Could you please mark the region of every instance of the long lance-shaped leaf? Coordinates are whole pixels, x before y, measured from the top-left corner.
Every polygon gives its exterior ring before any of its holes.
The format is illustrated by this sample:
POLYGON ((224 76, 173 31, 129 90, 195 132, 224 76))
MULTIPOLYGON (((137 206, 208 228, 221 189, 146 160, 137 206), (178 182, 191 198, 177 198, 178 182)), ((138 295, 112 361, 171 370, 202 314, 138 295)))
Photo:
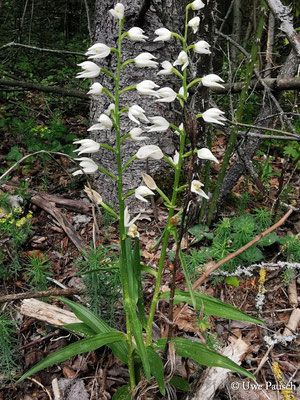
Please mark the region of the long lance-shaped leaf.
POLYGON ((126 313, 129 318, 130 324, 137 348, 137 351, 140 357, 143 367, 144 372, 147 380, 150 380, 151 375, 150 372, 150 367, 148 358, 145 345, 144 342, 142 332, 142 326, 138 318, 133 304, 132 303, 127 305, 126 309, 126 313))
POLYGON ((146 348, 150 366, 151 372, 152 374, 155 378, 158 384, 159 389, 160 391, 163 396, 165 395, 164 376, 164 370, 162 361, 160 357, 152 347, 148 346, 146 348))
POLYGON ((193 307, 196 309, 196 301, 192 285, 188 271, 188 270, 185 258, 183 253, 182 252, 181 248, 179 248, 179 256, 182 266, 186 282, 188 287, 190 298, 192 302, 193 307))
POLYGON ((143 327, 145 328, 147 323, 145 315, 144 306, 143 289, 142 285, 141 272, 141 262, 140 258, 139 239, 135 237, 135 242, 133 251, 132 252, 132 260, 134 264, 134 274, 137 285, 138 296, 137 305, 138 310, 140 319, 143 327))
MULTIPOLYGON (((94 334, 102 333, 119 332, 112 328, 87 308, 83 306, 68 299, 62 298, 57 298, 61 301, 70 307, 79 320, 83 322, 91 329, 96 333, 94 334)), ((116 343, 109 345, 109 346, 116 357, 123 362, 127 364, 128 360, 128 354, 127 345, 123 342, 116 343)))
POLYGON ((49 355, 43 360, 38 363, 22 376, 17 382, 18 383, 22 381, 29 376, 34 374, 50 366, 55 365, 62 362, 67 360, 76 355, 83 353, 89 352, 97 349, 104 345, 107 345, 119 341, 126 341, 126 338, 125 334, 118 332, 111 332, 109 333, 102 333, 98 334, 91 338, 75 342, 64 348, 56 352, 49 355))
MULTIPOLYGON (((201 310, 204 305, 204 313, 208 315, 214 315, 223 318, 231 319, 246 322, 264 324, 264 322, 256 318, 250 316, 231 305, 223 302, 213 297, 200 293, 193 293, 196 301, 196 309, 201 310)), ((175 293, 174 300, 175 304, 182 303, 187 303, 193 306, 193 303, 189 293, 182 291, 176 290, 175 293)), ((171 292, 163 292, 160 296, 160 298, 168 299, 171 292)))
MULTIPOLYGON (((207 348, 204 344, 192 341, 187 339, 181 338, 174 338, 170 340, 174 343, 175 350, 178 355, 182 357, 186 357, 191 359, 202 365, 212 367, 219 367, 231 370, 232 371, 240 373, 252 379, 256 379, 253 375, 243 368, 225 356, 221 355, 214 351, 207 348)), ((154 343, 153 347, 160 350, 164 349, 166 343, 166 339, 159 339, 154 343)))

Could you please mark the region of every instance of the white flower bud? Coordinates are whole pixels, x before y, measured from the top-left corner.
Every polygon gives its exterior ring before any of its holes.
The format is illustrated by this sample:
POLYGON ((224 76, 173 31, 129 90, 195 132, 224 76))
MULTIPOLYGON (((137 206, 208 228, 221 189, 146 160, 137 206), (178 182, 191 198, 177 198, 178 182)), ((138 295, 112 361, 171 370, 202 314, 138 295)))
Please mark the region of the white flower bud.
POLYGON ((161 64, 163 68, 164 69, 160 71, 156 74, 159 75, 170 75, 174 72, 172 72, 172 67, 173 67, 171 63, 169 61, 165 61, 161 63, 161 64))
POLYGON ((222 78, 215 74, 210 74, 205 76, 204 76, 201 81, 202 85, 211 88, 215 88, 219 87, 223 88, 225 87, 217 82, 224 82, 224 80, 222 78))
POLYGON ((84 153, 94 153, 99 151, 100 145, 100 144, 90 139, 81 139, 83 140, 79 140, 72 142, 75 144, 79 144, 81 145, 78 150, 74 150, 74 152, 78 152, 78 155, 80 155, 84 153))
POLYGON ((161 150, 158 146, 154 145, 147 145, 142 147, 141 147, 136 154, 137 158, 141 160, 145 160, 148 158, 156 159, 157 160, 162 158, 163 156, 163 154, 161 150))
POLYGON ((110 54, 111 48, 106 45, 102 43, 96 43, 88 49, 88 51, 84 54, 90 57, 87 58, 92 59, 101 59, 106 57, 110 54))
POLYGON ((209 199, 209 198, 201 188, 203 186, 204 186, 201 182, 197 180, 193 180, 191 186, 191 192, 195 193, 207 199, 209 199))
POLYGON ((77 65, 83 68, 83 71, 77 74, 76 77, 77 78, 94 78, 99 76, 100 72, 100 67, 99 67, 93 62, 90 61, 86 61, 79 64, 77 65))
POLYGON ((198 16, 193 18, 188 22, 188 26, 192 28, 193 30, 194 35, 198 30, 200 21, 200 19, 198 16))
POLYGON ((181 51, 177 59, 173 64, 173 66, 179 65, 183 65, 182 67, 182 71, 189 65, 189 61, 187 53, 185 51, 181 51))
POLYGON ((169 124, 167 120, 163 117, 159 116, 154 116, 156 117, 149 117, 150 121, 154 124, 148 128, 147 129, 148 132, 162 132, 166 131, 169 127, 169 124))
POLYGON ((93 83, 90 87, 90 89, 87 94, 98 95, 102 95, 104 93, 103 90, 103 86, 98 82, 93 83))
POLYGON ((124 17, 124 5, 121 3, 117 3, 114 8, 115 9, 110 9, 109 12, 116 18, 120 20, 122 20, 124 17))
POLYGON ((211 54, 211 51, 209 50, 210 46, 206 41, 202 40, 200 40, 193 45, 193 49, 195 53, 202 54, 211 54))
POLYGON ((148 36, 143 35, 144 31, 141 28, 137 27, 132 27, 128 32, 128 36, 130 40, 135 41, 140 41, 145 42, 145 39, 148 39, 148 36))
POLYGON ((135 60, 135 64, 139 67, 150 67, 157 68, 158 64, 156 61, 152 61, 152 59, 156 59, 156 57, 150 53, 146 52, 144 52, 137 56, 134 60, 135 60))
POLYGON ((223 117, 224 112, 216 108, 211 108, 202 113, 202 117, 205 122, 211 123, 215 123, 220 125, 224 125, 224 123, 220 121, 226 121, 226 118, 223 117))
POLYGON ((202 148, 198 150, 197 153, 198 158, 201 159, 213 161, 219 164, 219 162, 216 158, 211 152, 208 148, 202 148))
POLYGON ((91 159, 86 157, 81 158, 76 159, 74 159, 81 162, 79 164, 82 169, 74 172, 71 174, 74 176, 78 175, 83 174, 83 171, 86 174, 91 174, 95 173, 98 169, 98 165, 91 159))
POLYGON ((159 36, 153 40, 155 41, 153 42, 160 41, 168 41, 172 38, 171 37, 172 32, 165 28, 160 28, 155 31, 156 36, 157 35, 159 36))
POLYGON ((140 200, 144 202, 148 202, 149 201, 145 199, 145 196, 154 195, 155 193, 146 186, 139 186, 135 191, 135 197, 140 200))

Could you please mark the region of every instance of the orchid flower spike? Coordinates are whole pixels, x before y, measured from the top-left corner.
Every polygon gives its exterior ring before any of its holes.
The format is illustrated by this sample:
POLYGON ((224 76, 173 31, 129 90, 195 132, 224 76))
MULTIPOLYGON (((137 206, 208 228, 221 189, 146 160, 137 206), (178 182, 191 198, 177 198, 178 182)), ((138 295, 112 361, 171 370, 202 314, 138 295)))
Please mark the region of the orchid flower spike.
POLYGON ((210 123, 215 123, 220 125, 224 125, 224 123, 220 121, 226 121, 226 118, 225 118, 221 115, 225 114, 224 112, 216 108, 211 108, 202 113, 202 117, 205 122, 210 123))
POLYGON ((138 128, 134 128, 129 131, 130 138, 135 141, 141 141, 146 140, 151 138, 144 136, 140 136, 143 131, 141 128, 137 127, 138 128))
POLYGON ((188 26, 192 28, 193 30, 194 35, 198 30, 200 22, 200 18, 198 16, 193 18, 188 22, 188 26))
POLYGON ((140 200, 144 202, 148 202, 149 201, 145 199, 145 196, 154 195, 155 193, 146 186, 139 186, 135 191, 135 197, 140 200))
POLYGON ((87 94, 96 95, 101 95, 105 92, 103 92, 103 86, 98 82, 93 83, 90 87, 90 89, 87 94))
POLYGON ((201 182, 197 180, 193 180, 191 184, 191 192, 195 193, 206 199, 210 199, 209 198, 205 192, 200 188, 203 186, 204 186, 201 182))
POLYGON ((95 173, 98 169, 98 166, 92 159, 86 157, 80 158, 74 159, 81 162, 79 164, 82 169, 83 170, 79 170, 72 173, 73 176, 80 175, 84 173, 87 174, 91 174, 95 173))
POLYGON ((217 159, 211 152, 208 148, 202 148, 197 151, 197 155, 199 159, 207 160, 217 162, 215 163, 219 164, 219 161, 217 159))
POLYGON ((100 144, 90 139, 81 139, 83 140, 79 140, 72 142, 75 144, 80 144, 81 146, 76 150, 74 150, 74 152, 78 152, 78 155, 80 155, 84 153, 94 153, 99 151, 100 145, 100 144))
POLYGON ((87 58, 92 59, 101 59, 106 57, 110 54, 111 48, 106 45, 102 43, 96 43, 88 49, 88 51, 84 54, 90 57, 87 58))
POLYGON ((140 125, 140 123, 138 120, 138 119, 145 123, 148 123, 149 121, 145 115, 145 112, 143 108, 137 105, 132 105, 134 106, 129 107, 128 115, 129 119, 136 123, 136 124, 140 125))
POLYGON ((195 53, 202 54, 211 54, 211 51, 209 50, 210 46, 206 41, 202 40, 199 40, 201 41, 196 42, 192 47, 195 53))
POLYGON ((111 9, 108 11, 112 14, 111 15, 120 20, 122 20, 124 17, 124 5, 121 3, 117 3, 114 8, 115 9, 111 9))
POLYGON ((148 128, 147 129, 148 132, 163 132, 169 129, 169 123, 164 117, 158 116, 154 116, 156 117, 149 117, 149 120, 154 124, 148 128))
POLYGON ((99 76, 100 72, 100 67, 96 66, 98 65, 93 62, 89 61, 85 61, 77 65, 83 68, 83 71, 78 73, 76 76, 76 78, 94 78, 99 76))
POLYGON ((189 65, 189 61, 187 53, 185 51, 181 51, 177 59, 173 64, 173 66, 180 65, 182 65, 182 71, 189 65))
POLYGON ((161 150, 158 146, 154 145, 148 145, 141 147, 136 154, 136 157, 141 160, 145 160, 148 158, 156 159, 157 160, 163 158, 163 154, 161 150))
POLYGON ((202 85, 211 88, 216 88, 220 87, 223 88, 225 87, 217 82, 224 82, 224 80, 222 78, 215 74, 210 74, 205 76, 204 76, 201 81, 202 85))
POLYGON ((165 87, 158 90, 157 93, 160 97, 159 99, 155 100, 155 102, 171 102, 175 100, 177 96, 177 93, 172 89, 168 87, 165 87))
POLYGON ((150 53, 148 52, 144 52, 137 56, 134 60, 135 60, 135 64, 139 67, 150 67, 157 68, 158 64, 158 62, 152 60, 152 59, 156 59, 156 57, 150 53))
POLYGON ((97 124, 92 125, 88 130, 88 131, 103 130, 109 130, 112 128, 113 124, 111 120, 107 115, 103 114, 101 114, 98 120, 99 123, 97 124))
POLYGON ((140 41, 145 42, 145 39, 148 39, 148 36, 143 35, 144 32, 145 31, 138 27, 133 27, 127 32, 128 34, 129 39, 133 41, 140 41))
POLYGON ((159 36, 153 40, 154 42, 159 41, 169 41, 171 38, 172 32, 165 28, 160 28, 154 31, 155 34, 159 36))
POLYGON ((161 63, 161 65, 163 68, 164 69, 160 71, 156 74, 159 75, 170 75, 174 72, 172 72, 172 67, 173 67, 171 63, 169 61, 165 61, 161 63))
POLYGON ((159 85, 155 84, 153 81, 149 80, 145 80, 136 85, 136 90, 142 95, 152 95, 156 97, 160 97, 159 96, 154 89, 155 88, 159 88, 159 85))
POLYGON ((205 4, 200 0, 196 0, 194 1, 190 4, 190 5, 193 11, 194 10, 199 10, 203 8, 204 6, 205 8, 205 4))

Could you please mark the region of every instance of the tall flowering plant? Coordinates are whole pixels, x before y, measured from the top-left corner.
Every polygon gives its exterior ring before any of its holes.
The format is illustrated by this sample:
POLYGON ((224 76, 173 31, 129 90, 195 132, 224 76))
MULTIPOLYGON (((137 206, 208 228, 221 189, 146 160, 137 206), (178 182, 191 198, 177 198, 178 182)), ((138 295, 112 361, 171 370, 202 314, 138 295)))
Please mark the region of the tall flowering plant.
MULTIPOLYGON (((200 54, 210 54, 210 45, 203 40, 188 45, 188 29, 197 32, 200 20, 198 16, 189 17, 190 11, 196 12, 205 6, 202 1, 196 0, 187 5, 186 10, 184 37, 163 27, 155 31, 156 37, 153 41, 169 41, 173 36, 180 41, 182 48, 176 60, 172 63, 168 60, 161 62, 162 69, 156 74, 161 76, 174 74, 181 79, 181 88, 177 91, 169 87, 160 88, 155 82, 148 80, 126 87, 120 87, 120 78, 123 70, 128 64, 135 63, 137 67, 148 67, 157 68, 158 64, 152 54, 144 52, 129 60, 122 60, 122 45, 124 40, 139 42, 148 39, 141 28, 135 26, 123 33, 124 15, 124 5, 118 2, 110 12, 118 24, 118 41, 116 49, 99 42, 89 48, 86 54, 89 60, 78 65, 83 67, 77 78, 95 78, 104 73, 113 81, 113 91, 107 89, 99 82, 92 83, 89 93, 95 96, 108 96, 112 103, 99 117, 97 123, 90 127, 88 131, 113 130, 116 138, 114 147, 87 138, 74 142, 80 146, 76 151, 79 156, 97 152, 104 148, 112 152, 116 159, 117 173, 113 173, 96 164, 92 159, 84 156, 77 159, 81 168, 72 174, 93 174, 100 171, 116 182, 118 190, 118 214, 105 203, 100 194, 90 189, 85 189, 88 197, 119 219, 120 245, 119 267, 121 279, 123 304, 126 318, 126 327, 125 332, 114 330, 89 310, 81 305, 66 299, 60 299, 70 307, 82 323, 65 325, 66 329, 84 336, 83 340, 72 344, 57 352, 48 356, 22 376, 20 381, 46 367, 63 361, 77 354, 94 350, 104 345, 109 346, 115 356, 128 365, 129 375, 129 383, 117 391, 113 398, 134 398, 148 380, 151 391, 159 390, 164 396, 168 385, 179 383, 171 376, 165 377, 163 362, 159 354, 167 344, 166 337, 153 341, 152 328, 158 301, 169 298, 169 292, 160 293, 161 283, 169 240, 172 235, 177 242, 177 231, 176 227, 181 211, 175 214, 178 194, 187 189, 196 194, 207 199, 207 194, 200 188, 204 185, 196 179, 185 185, 179 184, 183 163, 186 158, 193 155, 201 159, 219 163, 208 148, 186 150, 186 142, 190 135, 186 121, 178 126, 168 121, 162 116, 149 116, 137 103, 120 108, 120 100, 123 93, 135 90, 142 96, 152 96, 155 102, 168 102, 179 101, 183 109, 188 101, 189 91, 194 85, 200 82, 207 87, 221 86, 222 79, 214 74, 188 81, 187 71, 190 61, 191 53, 200 54), (162 236, 160 258, 157 270, 147 269, 155 278, 155 289, 148 314, 145 314, 142 285, 143 266, 140 260, 139 241, 139 234, 136 222, 139 216, 131 219, 126 202, 127 198, 134 195, 140 201, 147 202, 146 197, 156 192, 163 198, 168 211, 168 220, 162 236), (123 177, 129 165, 136 160, 164 160, 174 171, 173 194, 169 198, 156 184, 152 177, 142 173, 144 184, 128 192, 124 192, 123 177), (179 138, 179 146, 173 157, 167 157, 157 145, 148 144, 143 146, 126 161, 122 156, 122 147, 125 140, 144 141, 150 139, 149 134, 163 132, 171 129, 179 138), (114 54, 117 60, 115 72, 100 67, 95 62, 110 55, 114 54), (127 116, 136 126, 122 136, 120 119, 122 115, 127 116)), ((233 307, 206 295, 193 292, 187 271, 183 268, 189 291, 175 291, 175 301, 189 304, 207 314, 256 323, 260 321, 245 314, 233 307)), ((181 357, 189 357, 202 365, 223 367, 243 374, 249 377, 253 376, 231 360, 209 349, 203 344, 180 338, 171 338, 169 343, 181 357)), ((208 123, 223 124, 223 112, 216 108, 212 108, 195 115, 208 123)))

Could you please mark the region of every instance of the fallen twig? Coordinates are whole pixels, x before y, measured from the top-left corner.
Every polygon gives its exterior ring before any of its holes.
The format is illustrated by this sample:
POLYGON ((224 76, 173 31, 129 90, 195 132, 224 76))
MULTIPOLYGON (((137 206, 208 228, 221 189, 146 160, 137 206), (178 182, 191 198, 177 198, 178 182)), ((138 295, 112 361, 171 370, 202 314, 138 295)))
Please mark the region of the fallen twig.
POLYGON ((273 225, 261 234, 256 236, 255 238, 245 245, 243 246, 235 252, 230 254, 222 260, 218 262, 218 263, 211 266, 210 268, 206 269, 202 276, 195 282, 193 286, 193 291, 208 278, 212 272, 219 268, 224 264, 237 256, 249 248, 263 238, 275 230, 284 223, 293 211, 293 209, 290 209, 277 223, 273 225))
POLYGON ((53 296, 67 296, 82 293, 82 289, 76 288, 70 288, 66 289, 50 289, 42 291, 30 292, 13 294, 9 295, 1 296, 0 299, 0 303, 4 303, 10 301, 33 298, 39 298, 53 296))

